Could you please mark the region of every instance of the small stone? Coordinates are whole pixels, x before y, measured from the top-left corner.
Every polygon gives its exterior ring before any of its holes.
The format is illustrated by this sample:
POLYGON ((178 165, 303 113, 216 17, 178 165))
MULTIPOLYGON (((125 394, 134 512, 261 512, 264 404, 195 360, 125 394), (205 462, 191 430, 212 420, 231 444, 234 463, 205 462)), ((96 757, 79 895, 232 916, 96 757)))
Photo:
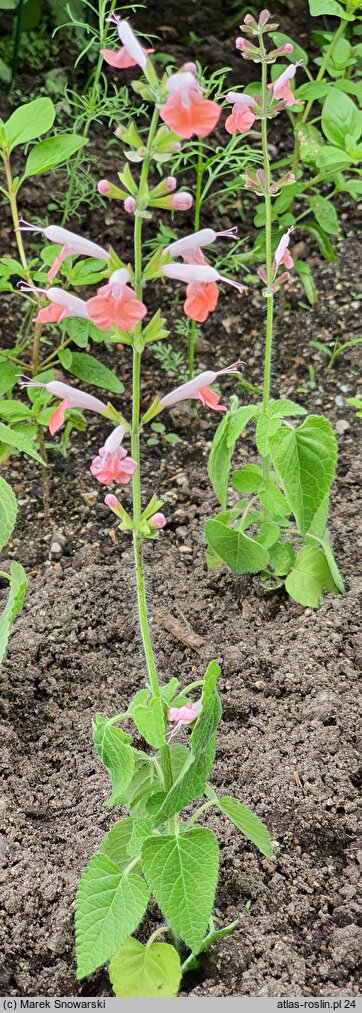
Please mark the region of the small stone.
POLYGON ((335 430, 337 434, 343 436, 345 432, 349 430, 350 426, 348 422, 343 419, 341 419, 337 421, 335 426, 335 430))
POLYGON ((81 492, 81 497, 84 502, 87 506, 92 507, 96 505, 98 497, 97 498, 97 493, 93 492, 83 492, 82 494, 81 492))
POLYGON ((50 547, 50 554, 56 557, 60 557, 63 553, 63 548, 58 541, 53 541, 50 547))
POLYGON ((335 398, 335 403, 337 407, 343 407, 345 403, 344 399, 341 395, 337 395, 335 398))

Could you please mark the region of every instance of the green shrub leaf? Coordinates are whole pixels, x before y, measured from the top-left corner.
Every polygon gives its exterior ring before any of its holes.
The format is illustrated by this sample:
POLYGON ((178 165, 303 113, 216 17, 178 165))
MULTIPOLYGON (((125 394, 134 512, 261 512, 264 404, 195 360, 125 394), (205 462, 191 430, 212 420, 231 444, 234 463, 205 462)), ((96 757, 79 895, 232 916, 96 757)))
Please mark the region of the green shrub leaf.
POLYGON ((21 564, 16 562, 11 562, 9 579, 10 585, 7 601, 4 609, 0 617, 0 665, 4 657, 13 621, 15 617, 22 607, 27 587, 27 579, 26 574, 21 564))
POLYGON ((304 607, 319 608, 320 599, 324 591, 334 592, 336 588, 325 556, 322 550, 313 546, 306 546, 301 549, 296 558, 294 567, 286 579, 285 586, 289 596, 304 607))
POLYGON ((230 528, 216 520, 208 520, 205 526, 205 533, 208 544, 227 565, 233 573, 256 573, 263 569, 268 563, 268 553, 264 547, 241 532, 230 528))
POLYGON ((176 950, 171 944, 156 942, 146 947, 134 938, 129 938, 117 952, 110 962, 109 969, 110 980, 115 995, 121 997, 172 997, 177 995, 181 977, 180 959, 176 950))
POLYGON ((77 892, 75 921, 76 931, 77 965, 77 976, 78 980, 90 974, 113 956, 125 940, 138 926, 145 912, 150 894, 143 879, 136 874, 126 875, 107 855, 99 853, 91 858, 83 873, 77 892))
POLYGON ((269 440, 273 465, 284 490, 291 510, 295 516, 300 534, 306 534, 314 516, 331 485, 335 470, 337 458, 337 446, 332 426, 328 420, 319 416, 310 416, 296 429, 282 428, 269 440))
POLYGON ((130 745, 131 737, 120 729, 111 724, 105 716, 97 713, 93 728, 93 742, 99 757, 111 776, 112 782, 112 796, 106 801, 109 807, 120 804, 125 791, 132 779, 134 771, 134 751, 130 745))
POLYGON ((229 796, 225 796, 217 801, 217 806, 230 820, 249 840, 253 842, 260 852, 268 858, 272 858, 272 847, 268 831, 266 827, 254 813, 235 798, 229 796))

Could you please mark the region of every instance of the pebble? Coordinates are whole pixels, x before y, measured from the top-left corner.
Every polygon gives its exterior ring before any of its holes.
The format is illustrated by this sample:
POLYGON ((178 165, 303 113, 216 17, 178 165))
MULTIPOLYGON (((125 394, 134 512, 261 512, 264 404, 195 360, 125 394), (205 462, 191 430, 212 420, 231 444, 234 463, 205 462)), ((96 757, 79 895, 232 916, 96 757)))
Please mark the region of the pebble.
POLYGON ((64 548, 66 544, 66 538, 61 531, 55 530, 53 532, 51 545, 50 546, 50 551, 51 555, 55 557, 59 557, 63 554, 64 548))
POLYGON ((335 398, 335 403, 337 407, 343 407, 345 403, 344 399, 341 395, 337 395, 335 398))
POLYGON ((344 433, 350 429, 350 425, 347 421, 343 419, 339 419, 336 423, 335 428, 337 435, 344 435, 344 433))

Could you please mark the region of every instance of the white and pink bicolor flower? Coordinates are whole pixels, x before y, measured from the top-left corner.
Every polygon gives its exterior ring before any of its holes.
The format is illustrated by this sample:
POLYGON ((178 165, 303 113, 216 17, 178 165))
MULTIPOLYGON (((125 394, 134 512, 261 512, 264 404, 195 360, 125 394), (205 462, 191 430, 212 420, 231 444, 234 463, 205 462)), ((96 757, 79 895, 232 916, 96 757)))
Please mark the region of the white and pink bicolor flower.
POLYGON ((94 478, 102 484, 109 485, 115 482, 121 485, 125 485, 129 483, 137 468, 137 462, 133 460, 122 446, 123 438, 125 434, 125 429, 122 425, 118 425, 111 433, 105 442, 104 446, 100 448, 99 453, 93 460, 90 466, 90 470, 94 478))
POLYGON ((203 229, 175 241, 165 248, 164 253, 169 254, 173 257, 181 256, 186 264, 205 264, 206 260, 202 252, 202 248, 211 244, 221 237, 236 238, 237 230, 237 226, 220 232, 216 232, 210 228, 203 229))
POLYGON ((161 398, 160 403, 161 407, 169 407, 184 400, 193 399, 200 400, 202 404, 214 410, 223 412, 228 409, 224 406, 219 404, 220 398, 214 391, 210 390, 210 385, 220 376, 238 372, 238 367, 241 363, 241 359, 229 366, 217 371, 207 370, 190 380, 176 388, 168 394, 161 398))
POLYGON ((143 71, 146 66, 148 54, 155 51, 152 49, 145 49, 139 42, 128 21, 121 19, 115 14, 109 19, 111 23, 116 25, 119 38, 122 43, 121 48, 116 51, 105 49, 100 50, 101 54, 107 63, 111 66, 118 69, 126 69, 138 65, 143 71))
POLYGON ((207 136, 215 127, 220 115, 220 108, 216 102, 204 98, 202 94, 202 88, 195 75, 194 70, 184 69, 179 72, 173 74, 167 79, 166 88, 168 98, 160 110, 160 116, 164 123, 176 134, 186 139, 190 139, 194 135, 201 137, 207 136))
POLYGON ((39 309, 36 317, 34 318, 36 323, 44 324, 49 323, 56 323, 68 317, 79 317, 89 319, 89 315, 86 302, 59 287, 51 287, 47 289, 33 287, 24 283, 19 286, 21 291, 36 294, 40 293, 46 295, 50 302, 50 305, 39 309))
POLYGON ((226 96, 227 101, 233 106, 231 114, 226 118, 225 127, 229 135, 238 132, 242 134, 247 132, 251 129, 256 118, 257 107, 254 98, 246 93, 228 92, 226 96))
POLYGON ((180 707, 170 707, 167 711, 167 718, 170 723, 175 725, 175 726, 170 733, 167 741, 170 742, 184 725, 188 725, 194 722, 200 715, 202 708, 201 699, 194 703, 190 702, 180 707))
POLYGON ((136 293, 127 283, 129 279, 129 271, 125 268, 121 268, 114 271, 106 283, 98 289, 97 295, 87 300, 87 311, 92 322, 101 330, 105 331, 115 326, 121 330, 128 332, 147 314, 147 308, 138 297, 136 293))
POLYGON ((204 262, 201 254, 202 261, 181 264, 177 263, 167 264, 162 267, 162 273, 170 278, 186 283, 186 299, 184 305, 184 311, 187 316, 200 323, 205 322, 209 314, 216 308, 219 293, 216 282, 223 282, 234 287, 240 292, 245 292, 247 288, 239 283, 220 275, 218 271, 204 262))
POLYGON ((55 397, 60 399, 61 401, 50 417, 49 422, 49 430, 52 436, 64 425, 64 414, 67 409, 72 408, 79 408, 96 412, 103 415, 107 413, 107 407, 101 400, 78 389, 58 381, 52 381, 45 383, 25 377, 23 377, 20 383, 21 388, 44 388, 55 397))
POLYGON ((288 248, 290 240, 290 236, 294 229, 292 225, 282 237, 274 253, 273 264, 275 271, 279 266, 284 265, 289 270, 294 267, 294 262, 288 248))
POLYGON ((82 256, 91 257, 108 261, 109 253, 99 245, 87 239, 59 226, 49 226, 43 229, 38 228, 21 219, 21 231, 40 232, 50 241, 60 245, 62 249, 55 259, 48 273, 48 277, 49 281, 53 281, 63 261, 69 256, 82 256))
POLYGON ((273 98, 278 101, 283 101, 287 107, 290 106, 295 105, 296 100, 290 86, 290 80, 294 78, 296 71, 301 64, 302 61, 298 61, 297 63, 288 65, 279 77, 273 82, 268 85, 268 87, 273 93, 273 98))

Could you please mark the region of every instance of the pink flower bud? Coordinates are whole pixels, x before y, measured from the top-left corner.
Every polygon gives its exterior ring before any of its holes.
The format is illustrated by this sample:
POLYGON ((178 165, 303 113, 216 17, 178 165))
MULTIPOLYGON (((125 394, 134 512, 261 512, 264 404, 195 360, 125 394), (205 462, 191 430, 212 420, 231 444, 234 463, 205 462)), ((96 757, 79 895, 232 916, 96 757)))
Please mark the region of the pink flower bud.
POLYGON ((98 182, 97 187, 98 192, 102 195, 105 195, 109 193, 111 185, 109 181, 105 179, 103 179, 98 182))
POLYGON ((171 176, 168 176, 165 181, 167 185, 167 189, 170 193, 171 192, 175 190, 177 185, 177 181, 175 177, 171 176))
POLYGON ((126 129, 124 126, 120 125, 119 125, 114 132, 114 136, 118 138, 119 139, 121 139, 126 131, 126 129))
POLYGON ((174 195, 171 202, 171 206, 174 210, 183 211, 187 211, 192 207, 193 203, 193 198, 191 194, 187 192, 179 192, 174 195))
POLYGON ((264 27, 269 19, 270 15, 269 11, 267 9, 263 9, 260 13, 259 18, 259 25, 260 27, 264 27))
POLYGON ((254 23, 254 19, 252 15, 251 14, 247 14, 244 19, 244 23, 247 24, 249 24, 254 23))
POLYGON ((134 197, 130 196, 128 196, 124 201, 123 205, 124 209, 127 213, 132 214, 135 212, 136 206, 136 201, 134 197))
POLYGON ((246 44, 246 40, 242 37, 238 37, 235 41, 235 45, 238 50, 242 50, 244 49, 246 44))
POLYGON ((181 150, 181 143, 178 141, 176 141, 172 143, 171 148, 170 150, 174 153, 179 153, 181 150))
POLYGON ((197 75, 197 68, 195 63, 191 62, 186 62, 182 67, 182 71, 192 73, 190 74, 197 75))
POLYGON ((149 524, 151 528, 155 529, 159 529, 163 528, 166 524, 166 519, 163 513, 157 511, 150 519, 149 524))
POLYGON ((109 507, 110 509, 114 510, 117 506, 118 501, 116 496, 112 494, 107 494, 104 500, 105 505, 109 507))
POLYGON ((284 52, 287 53, 291 53, 293 50, 293 45, 290 43, 286 43, 283 48, 284 52))

